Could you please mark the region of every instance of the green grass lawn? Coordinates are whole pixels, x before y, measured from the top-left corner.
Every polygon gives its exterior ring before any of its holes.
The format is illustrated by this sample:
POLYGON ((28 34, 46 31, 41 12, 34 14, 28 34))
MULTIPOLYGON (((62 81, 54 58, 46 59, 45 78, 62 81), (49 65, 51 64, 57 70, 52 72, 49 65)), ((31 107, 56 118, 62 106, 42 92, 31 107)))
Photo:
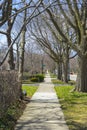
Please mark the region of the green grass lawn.
POLYGON ((56 74, 50 73, 51 78, 57 78, 56 74))
POLYGON ((70 130, 87 130, 87 93, 71 92, 73 93, 69 92, 73 89, 73 86, 58 86, 60 87, 55 87, 56 92, 58 97, 63 111, 65 116, 65 118, 70 130))
POLYGON ((26 90, 27 94, 28 97, 32 97, 33 93, 34 94, 38 87, 37 86, 33 86, 23 85, 22 88, 22 90, 26 90))
POLYGON ((57 84, 64 84, 66 83, 62 81, 57 79, 52 79, 52 81, 54 85, 57 84))

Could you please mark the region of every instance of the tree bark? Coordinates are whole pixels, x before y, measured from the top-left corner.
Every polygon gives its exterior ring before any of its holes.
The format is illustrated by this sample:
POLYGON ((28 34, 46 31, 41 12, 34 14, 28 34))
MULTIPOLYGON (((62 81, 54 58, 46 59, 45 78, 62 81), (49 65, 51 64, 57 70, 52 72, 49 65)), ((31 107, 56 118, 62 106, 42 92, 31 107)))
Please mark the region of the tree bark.
POLYGON ((25 41, 25 30, 23 30, 21 34, 21 40, 19 52, 19 81, 22 81, 23 70, 24 62, 24 55, 25 41))
MULTIPOLYGON (((8 20, 7 25, 8 23, 7 36, 6 34, 7 38, 8 48, 11 44, 11 33, 14 22, 14 21, 16 17, 15 15, 14 19, 10 18, 8 20)), ((14 59, 13 50, 13 46, 12 46, 9 51, 8 58, 8 69, 10 70, 14 70, 15 68, 14 59)), ((9 7, 8 5, 9 12, 8 13, 10 17, 12 13, 12 0, 9 0, 9 7)))
POLYGON ((69 57, 70 48, 66 43, 66 49, 64 53, 64 57, 63 55, 64 59, 63 57, 64 62, 63 60, 64 73, 64 82, 68 83, 69 79, 70 81, 70 77, 69 73, 70 75, 70 70, 69 57))
POLYGON ((64 69, 64 82, 68 83, 68 82, 70 79, 70 69, 69 58, 65 59, 65 60, 63 64, 63 69, 64 67, 63 71, 64 69))
POLYGON ((78 62, 79 68, 77 78, 75 91, 76 89, 76 91, 87 92, 87 57, 85 56, 81 57, 78 57, 78 62))
POLYGON ((20 44, 16 43, 16 47, 17 49, 16 54, 17 52, 16 59, 16 68, 18 71, 19 67, 19 46, 18 45, 20 44))
MULTIPOLYGON (((11 47, 8 55, 8 70, 14 70, 15 69, 14 58, 13 51, 13 47, 11 47)), ((8 47, 9 47, 11 43, 11 40, 10 33, 7 37, 8 47)))
MULTIPOLYGON (((19 69, 18 78, 20 86, 20 98, 23 99, 22 88, 22 80, 23 74, 24 60, 24 56, 25 42, 26 29, 26 25, 25 25, 21 33, 21 40, 19 50, 19 69)), ((27 12, 27 9, 25 9, 24 14, 24 21, 23 21, 25 24, 26 18, 27 13, 26 15, 27 12)))
POLYGON ((19 67, 18 78, 20 89, 20 98, 23 99, 22 90, 22 80, 23 74, 24 60, 24 55, 25 41, 25 34, 26 30, 24 29, 21 33, 21 40, 19 52, 19 67))
POLYGON ((62 63, 61 62, 57 64, 58 67, 57 70, 58 68, 57 73, 57 79, 62 80, 62 63))

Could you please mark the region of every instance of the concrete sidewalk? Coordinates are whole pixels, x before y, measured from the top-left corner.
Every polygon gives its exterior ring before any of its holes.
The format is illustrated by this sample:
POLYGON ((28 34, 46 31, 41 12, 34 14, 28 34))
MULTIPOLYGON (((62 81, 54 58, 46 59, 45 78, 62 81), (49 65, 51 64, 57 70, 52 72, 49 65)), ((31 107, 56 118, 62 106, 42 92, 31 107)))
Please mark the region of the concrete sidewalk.
POLYGON ((54 88, 54 86, 51 82, 51 79, 49 74, 47 74, 45 80, 45 82, 40 84, 40 85, 37 91, 33 96, 30 103, 27 106, 23 114, 20 119, 19 119, 15 128, 15 130, 69 130, 64 119, 64 116, 61 110, 60 105, 57 98, 54 88))

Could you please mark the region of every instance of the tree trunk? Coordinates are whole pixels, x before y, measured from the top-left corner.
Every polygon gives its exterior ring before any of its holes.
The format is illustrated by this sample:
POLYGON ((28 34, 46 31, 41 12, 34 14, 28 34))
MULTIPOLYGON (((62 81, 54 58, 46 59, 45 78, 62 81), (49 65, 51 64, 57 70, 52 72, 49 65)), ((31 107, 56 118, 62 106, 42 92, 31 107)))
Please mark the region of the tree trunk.
POLYGON ((66 59, 64 65, 63 63, 64 71, 64 82, 68 83, 68 82, 70 79, 70 68, 69 59, 70 58, 66 59))
POLYGON ((19 52, 19 68, 18 79, 20 86, 20 98, 23 99, 22 90, 21 85, 22 87, 22 81, 23 73, 24 59, 24 55, 25 41, 25 31, 26 33, 25 28, 21 33, 21 40, 19 52))
MULTIPOLYGON (((11 44, 11 33, 13 25, 15 19, 14 17, 14 21, 12 18, 9 18, 7 23, 8 25, 7 32, 7 36, 6 34, 7 38, 8 48, 11 44)), ((10 49, 8 56, 8 70, 14 70, 15 69, 14 58, 13 49, 13 45, 10 49)), ((7 12, 9 15, 10 17, 12 13, 12 0, 9 0, 9 8, 8 6, 9 12, 7 12)))
POLYGON ((17 49, 16 54, 17 52, 16 57, 16 68, 18 71, 19 67, 19 45, 20 44, 16 43, 16 47, 17 49))
MULTIPOLYGON (((18 78, 20 86, 20 98, 23 99, 22 90, 22 80, 23 74, 24 60, 24 56, 25 42, 26 29, 26 25, 25 25, 21 33, 21 40, 19 50, 19 71, 18 78)), ((27 9, 25 9, 24 14, 24 18, 23 22, 25 23, 26 19, 27 9)))
POLYGON ((64 55, 64 61, 63 65, 64 69, 64 82, 68 83, 68 82, 70 79, 70 67, 69 60, 69 56, 70 46, 69 48, 68 44, 66 44, 66 49, 64 55))
MULTIPOLYGON (((14 58, 13 51, 13 47, 11 47, 8 55, 8 70, 14 70, 15 69, 14 58)), ((7 37, 8 47, 9 47, 11 43, 11 40, 10 33, 7 37)))
POLYGON ((87 57, 85 56, 81 57, 79 57, 78 62, 79 68, 77 77, 76 88, 75 89, 76 91, 87 92, 87 57))
POLYGON ((21 34, 21 40, 19 52, 19 79, 21 82, 23 73, 24 59, 24 55, 25 41, 25 30, 23 30, 21 34))
POLYGON ((58 63, 57 66, 58 66, 57 70, 58 68, 57 73, 57 79, 62 80, 62 63, 58 63))

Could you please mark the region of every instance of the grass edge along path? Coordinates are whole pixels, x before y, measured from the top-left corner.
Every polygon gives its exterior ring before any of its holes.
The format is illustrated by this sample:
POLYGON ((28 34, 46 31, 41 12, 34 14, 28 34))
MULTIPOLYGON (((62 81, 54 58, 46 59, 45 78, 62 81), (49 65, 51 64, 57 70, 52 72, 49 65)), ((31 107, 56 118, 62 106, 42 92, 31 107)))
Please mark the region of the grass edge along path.
POLYGON ((56 86, 58 87, 54 87, 57 95, 59 99, 59 101, 61 105, 65 118, 67 124, 70 130, 87 130, 87 93, 71 92, 73 93, 69 92, 73 89, 74 86, 56 86))
POLYGON ((27 97, 31 98, 38 88, 38 86, 34 86, 22 85, 22 90, 25 90, 27 93, 27 97))

